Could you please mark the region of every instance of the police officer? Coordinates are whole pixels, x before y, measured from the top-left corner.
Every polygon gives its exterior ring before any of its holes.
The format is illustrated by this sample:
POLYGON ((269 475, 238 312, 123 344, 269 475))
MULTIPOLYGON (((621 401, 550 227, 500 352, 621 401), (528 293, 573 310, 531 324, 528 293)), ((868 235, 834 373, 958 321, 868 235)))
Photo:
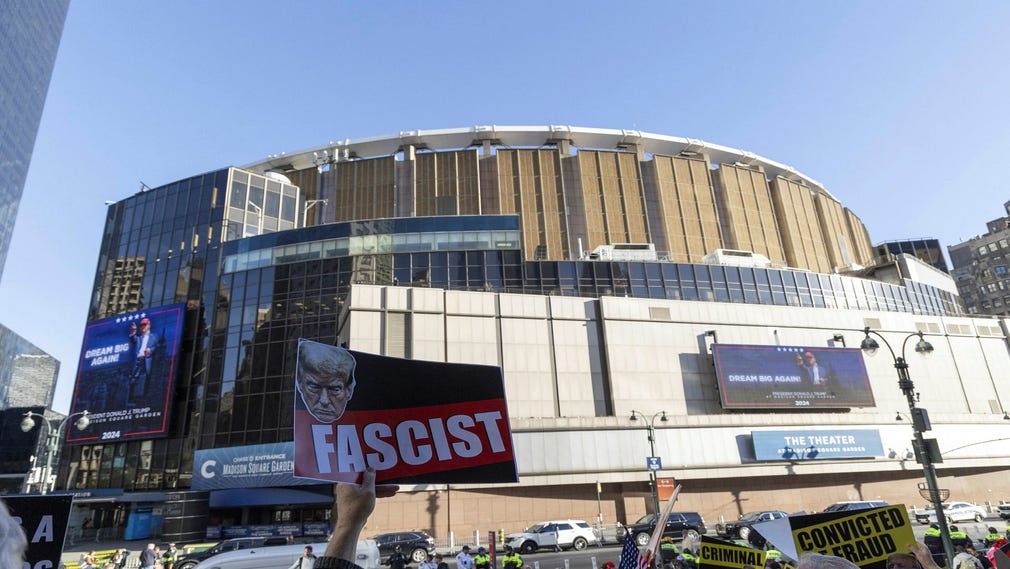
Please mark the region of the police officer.
POLYGON ((681 554, 677 559, 681 562, 681 566, 685 569, 697 569, 698 565, 698 559, 689 548, 685 548, 681 554))
POLYGON ((958 526, 952 525, 950 527, 949 525, 951 542, 955 547, 959 545, 966 548, 972 546, 972 539, 964 532, 959 530, 958 526))
POLYGON ((485 547, 482 546, 478 548, 478 552, 474 557, 475 569, 490 569, 490 565, 491 561, 488 551, 485 547))
POLYGON ((502 558, 502 569, 521 569, 523 565, 521 557, 511 546, 506 546, 505 550, 505 554, 502 558))
POLYGON ((664 565, 671 564, 675 562, 679 552, 677 547, 674 543, 672 538, 668 537, 664 537, 661 542, 660 551, 661 558, 664 565))
POLYGON ((168 548, 163 555, 163 559, 164 569, 173 569, 178 556, 178 551, 175 543, 169 543, 168 548))
POLYGON ((987 528, 988 534, 984 538, 984 544, 986 548, 991 547, 994 542, 999 539, 1004 538, 1004 535, 998 532, 995 527, 991 526, 987 528))
POLYGON ((390 556, 387 563, 391 569, 405 569, 409 562, 403 553, 401 548, 399 545, 395 547, 394 551, 390 556))

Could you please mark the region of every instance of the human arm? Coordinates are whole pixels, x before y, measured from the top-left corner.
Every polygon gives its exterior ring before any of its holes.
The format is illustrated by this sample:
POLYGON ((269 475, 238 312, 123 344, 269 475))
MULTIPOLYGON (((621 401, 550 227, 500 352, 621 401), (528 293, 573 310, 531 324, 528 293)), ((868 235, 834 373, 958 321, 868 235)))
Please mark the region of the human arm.
MULTIPOLYGON (((334 484, 335 501, 333 508, 334 530, 328 542, 324 555, 316 560, 315 569, 350 569, 357 566, 353 561, 356 557, 356 550, 359 536, 375 506, 376 494, 374 469, 369 468, 362 475, 361 484, 334 484)), ((379 495, 384 497, 393 495, 399 488, 395 486, 380 487, 379 495)))
POLYGON ((923 569, 941 569, 935 562, 929 549, 923 544, 917 541, 914 541, 907 546, 909 550, 919 562, 923 569))

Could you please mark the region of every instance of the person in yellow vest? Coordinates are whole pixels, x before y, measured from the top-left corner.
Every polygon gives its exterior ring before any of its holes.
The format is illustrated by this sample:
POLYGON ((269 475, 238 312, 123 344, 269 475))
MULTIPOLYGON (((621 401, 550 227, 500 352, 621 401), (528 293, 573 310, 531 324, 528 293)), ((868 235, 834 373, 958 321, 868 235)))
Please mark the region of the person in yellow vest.
POLYGON ((165 569, 173 569, 178 556, 178 551, 175 543, 170 543, 168 548, 163 555, 163 561, 165 569))
POLYGON ((487 549, 483 546, 478 548, 478 551, 474 558, 475 569, 490 569, 490 556, 487 549))
POLYGON ((502 569, 520 569, 524 566, 520 555, 510 546, 506 546, 505 550, 505 554, 502 558, 502 569))
POLYGON ((673 564, 679 554, 679 551, 672 538, 668 537, 664 537, 660 545, 660 554, 664 567, 668 564, 673 564))
POLYGON ((999 539, 1004 538, 1004 535, 998 532, 995 527, 987 527, 988 533, 984 538, 984 543, 985 547, 991 547, 994 542, 999 539))
POLYGON ((955 525, 949 526, 951 542, 955 547, 959 545, 966 548, 972 545, 972 540, 966 533, 962 531, 955 525))
POLYGON ((697 569, 698 565, 698 559, 690 549, 685 548, 677 558, 678 563, 682 569, 697 569))

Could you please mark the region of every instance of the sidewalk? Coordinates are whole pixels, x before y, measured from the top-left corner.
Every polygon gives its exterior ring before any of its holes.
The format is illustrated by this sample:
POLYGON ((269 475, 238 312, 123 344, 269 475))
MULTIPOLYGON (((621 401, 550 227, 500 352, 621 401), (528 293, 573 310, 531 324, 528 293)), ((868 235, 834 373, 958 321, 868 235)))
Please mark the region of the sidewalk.
POLYGON ((139 553, 150 543, 155 543, 161 546, 163 550, 167 548, 167 543, 162 543, 160 539, 145 539, 132 541, 116 540, 102 540, 98 541, 88 540, 79 540, 71 545, 68 541, 64 547, 61 562, 65 565, 76 566, 81 558, 81 554, 93 551, 99 552, 118 549, 126 549, 130 553, 126 567, 130 568, 139 567, 139 553))

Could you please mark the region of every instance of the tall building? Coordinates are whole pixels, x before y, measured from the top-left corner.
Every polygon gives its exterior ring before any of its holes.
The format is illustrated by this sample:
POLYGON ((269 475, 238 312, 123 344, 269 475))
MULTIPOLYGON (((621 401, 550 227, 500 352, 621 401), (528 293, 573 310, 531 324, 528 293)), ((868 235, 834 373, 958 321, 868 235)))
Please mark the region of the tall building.
POLYGON ((908 422, 895 422, 895 412, 908 409, 889 356, 865 357, 856 349, 868 327, 899 348, 910 333, 922 332, 937 348, 928 366, 910 354, 909 365, 922 405, 934 410, 932 434, 947 453, 940 484, 961 498, 985 501, 978 488, 1010 493, 1004 471, 1010 460, 1006 367, 1010 363, 1005 322, 963 315, 951 278, 909 255, 877 268, 868 232, 855 212, 811 177, 753 153, 691 139, 632 131, 550 126, 448 129, 353 140, 197 175, 136 194, 109 206, 75 396, 72 410, 103 409, 65 451, 57 477, 61 489, 89 492, 86 515, 105 528, 163 511, 150 525, 174 540, 238 534, 265 526, 309 535, 326 522, 332 497, 327 486, 245 477, 239 487, 225 487, 216 466, 287 456, 292 440, 295 353, 298 337, 415 360, 490 364, 502 367, 520 484, 409 485, 377 507, 367 532, 424 528, 436 535, 528 526, 542 517, 630 522, 652 508, 646 456, 661 457, 660 479, 674 478, 685 486, 677 508, 736 519, 745 509, 819 510, 832 501, 882 498, 892 503, 920 504, 908 422), (146 319, 164 341, 151 368, 163 374, 147 400, 129 403, 138 367, 122 366, 94 337, 124 338, 146 319), (776 381, 792 382, 807 350, 848 370, 850 400, 839 390, 816 389, 795 402, 776 381), (121 411, 143 407, 155 424, 129 432, 100 426, 121 411), (785 453, 775 447, 785 437, 796 441, 845 440, 858 444, 785 453), (713 350, 754 362, 750 371, 726 373, 727 355, 716 365, 713 350), (749 379, 771 382, 760 397, 747 395, 749 379), (763 360, 782 373, 759 370, 763 360))
POLYGON ((1010 315, 1010 275, 1007 270, 1010 265, 1010 201, 1003 205, 1009 215, 987 222, 987 232, 947 248, 953 267, 951 273, 955 280, 966 310, 972 314, 1010 315))
POLYGON ((32 0, 0 0, 0 13, 5 14, 0 20, 0 66, 4 79, 0 84, 0 278, 4 266, 19 203, 22 193, 70 0, 58 0, 39 2, 32 0))
POLYGON ((59 361, 0 323, 0 410, 12 407, 51 406, 60 365, 59 361))

